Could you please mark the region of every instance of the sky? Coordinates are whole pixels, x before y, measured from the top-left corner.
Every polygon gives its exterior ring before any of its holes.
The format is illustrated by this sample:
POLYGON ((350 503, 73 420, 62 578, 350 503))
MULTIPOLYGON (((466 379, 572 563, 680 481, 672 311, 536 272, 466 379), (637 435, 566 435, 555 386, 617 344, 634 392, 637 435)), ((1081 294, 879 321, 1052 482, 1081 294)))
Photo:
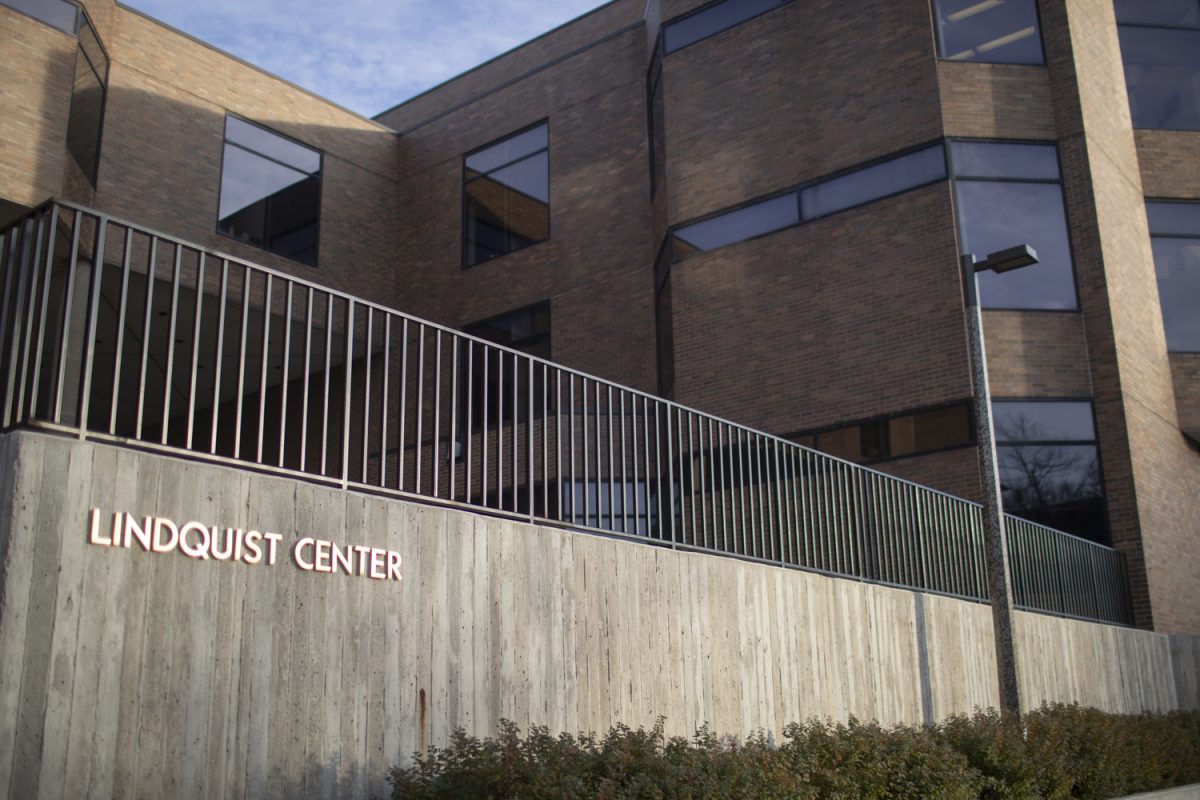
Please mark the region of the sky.
POLYGON ((123 0, 128 5, 313 92, 370 117, 602 4, 600 0, 287 0, 123 0))

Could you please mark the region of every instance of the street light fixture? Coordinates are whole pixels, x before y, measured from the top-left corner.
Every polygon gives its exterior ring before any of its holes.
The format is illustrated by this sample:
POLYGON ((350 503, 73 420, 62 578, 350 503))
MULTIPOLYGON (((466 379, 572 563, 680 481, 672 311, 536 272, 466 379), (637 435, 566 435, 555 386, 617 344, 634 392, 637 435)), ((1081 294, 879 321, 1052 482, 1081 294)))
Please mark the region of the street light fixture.
POLYGON ((1012 594, 993 420, 981 314, 978 298, 977 273, 985 271, 1002 273, 1038 263, 1036 251, 1026 243, 989 254, 981 263, 970 253, 961 256, 961 263, 974 398, 974 413, 983 495, 982 509, 985 553, 990 601, 992 606, 1001 710, 1006 713, 1020 714, 1019 686, 1017 681, 1012 619, 1012 594))

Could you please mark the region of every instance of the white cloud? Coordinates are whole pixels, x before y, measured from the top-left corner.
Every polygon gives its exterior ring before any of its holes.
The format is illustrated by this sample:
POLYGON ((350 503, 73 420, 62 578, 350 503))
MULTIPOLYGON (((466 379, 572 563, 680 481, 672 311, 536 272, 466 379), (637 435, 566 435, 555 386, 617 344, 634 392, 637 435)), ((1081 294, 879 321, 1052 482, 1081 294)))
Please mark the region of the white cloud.
POLYGON ((127 0, 129 5, 310 90, 361 113, 371 116, 600 5, 600 0, 343 0, 337 3, 320 0, 127 0))

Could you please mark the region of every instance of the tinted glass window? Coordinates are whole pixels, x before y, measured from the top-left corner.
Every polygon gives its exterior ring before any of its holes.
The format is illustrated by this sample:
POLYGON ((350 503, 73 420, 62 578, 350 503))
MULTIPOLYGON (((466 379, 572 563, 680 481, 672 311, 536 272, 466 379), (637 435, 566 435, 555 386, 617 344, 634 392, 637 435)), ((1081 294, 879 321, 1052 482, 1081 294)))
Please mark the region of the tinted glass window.
POLYGON ((955 176, 961 178, 1004 178, 1038 180, 1058 180, 1060 176, 1056 145, 1035 145, 989 142, 973 142, 957 141, 950 144, 952 162, 955 176))
POLYGON ((1168 349, 1173 352, 1200 352, 1200 203, 1147 202, 1147 207, 1160 299, 1168 349))
POLYGON ((542 124, 466 156, 464 160, 465 217, 464 222, 464 264, 471 266, 545 240, 549 238, 549 176, 548 125, 542 124))
POLYGON ((949 60, 1020 64, 1044 64, 1035 0, 935 0, 940 56, 949 60))
POLYGON ((994 404, 993 419, 998 442, 1059 441, 1091 441, 1095 439, 1095 432, 1089 403, 1065 401, 1061 402, 1040 402, 998 401, 994 404))
POLYGON ((76 27, 77 7, 71 3, 60 0, 0 0, 0 4, 14 9, 70 34, 76 34, 76 27))
POLYGON ((846 426, 812 435, 793 437, 795 441, 847 460, 858 462, 870 462, 965 446, 973 441, 970 412, 965 404, 950 407, 910 413, 846 426))
POLYGON ((582 480, 570 481, 565 479, 562 483, 563 494, 561 500, 564 520, 572 524, 632 534, 645 535, 658 533, 658 501, 657 492, 653 485, 645 481, 589 481, 585 484, 582 480))
POLYGON ((670 53, 700 40, 737 25, 751 18, 784 4, 787 0, 724 0, 683 18, 664 25, 663 41, 665 53, 670 53))
MULTIPOLYGON (((479 344, 473 344, 469 363, 465 356, 460 363, 466 378, 463 383, 470 387, 470 398, 463 397, 461 409, 465 412, 470 402, 472 424, 481 425, 486 420, 489 426, 512 420, 514 404, 517 408, 517 418, 524 420, 528 415, 529 379, 528 360, 479 344)), ((550 303, 544 302, 539 304, 465 326, 464 332, 493 343, 545 359, 551 358, 550 303)), ((542 371, 534 370, 535 396, 541 397, 546 390, 542 371)), ((535 406, 535 413, 540 413, 542 405, 539 401, 535 406)))
POLYGON ((943 146, 939 145, 918 152, 903 156, 807 187, 801 191, 801 205, 805 219, 812 219, 945 178, 946 174, 943 146))
POLYGON ((955 187, 964 250, 980 257, 1022 243, 1029 243, 1036 251, 1041 263, 1002 274, 991 272, 978 273, 981 305, 992 308, 1052 309, 1075 309, 1076 301, 1072 263, 1061 187, 1057 184, 1023 183, 959 180, 955 187))
POLYGON ((1196 0, 1116 0, 1115 7, 1118 23, 1191 27, 1200 27, 1200 2, 1196 0))
POLYGON ((228 116, 223 158, 218 227, 219 232, 284 256, 312 265, 316 265, 319 227, 321 152, 239 119, 228 116))
POLYGON ((67 133, 67 150, 93 187, 96 186, 99 159, 108 66, 108 60, 89 22, 85 16, 80 27, 76 59, 73 91, 67 133))
POLYGON ((1200 130, 1200 31, 1129 26, 1120 26, 1119 33, 1133 125, 1139 128, 1200 130))
POLYGON ((993 406, 1003 503, 1006 512, 1096 541, 1106 542, 1108 538, 1103 490, 1097 449, 1094 443, 1094 425, 1090 403, 1083 402, 1046 402, 994 401, 993 406))
POLYGON ((695 252, 710 250, 794 225, 799 223, 799 213, 795 193, 774 198, 675 230, 676 247, 675 258, 681 258, 695 252))

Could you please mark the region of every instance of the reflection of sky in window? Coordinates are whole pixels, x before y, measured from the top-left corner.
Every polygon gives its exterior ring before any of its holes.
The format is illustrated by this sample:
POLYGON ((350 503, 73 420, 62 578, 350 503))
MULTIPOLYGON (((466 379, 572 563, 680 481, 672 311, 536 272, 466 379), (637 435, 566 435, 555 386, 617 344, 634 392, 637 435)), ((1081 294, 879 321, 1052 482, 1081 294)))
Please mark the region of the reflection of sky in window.
POLYGON ((676 238, 701 251, 712 249, 798 224, 799 214, 795 193, 791 193, 679 229, 675 233, 676 238))
POLYGON ((221 190, 219 217, 224 220, 241 210, 307 178, 305 174, 252 154, 234 145, 227 144, 225 148, 221 190))
POLYGON ((76 31, 76 6, 63 0, 4 0, 3 4, 68 33, 74 35, 76 31))
POLYGON ((488 178, 504 185, 516 191, 545 203, 549 200, 548 158, 546 153, 539 154, 510 165, 491 173, 488 178))
POLYGON ((1124 23, 1177 26, 1200 26, 1200 4, 1195 0, 1115 0, 1115 9, 1118 22, 1124 23))
POLYGON ((1200 239, 1168 238, 1154 238, 1152 242, 1159 292, 1168 349, 1175 352, 1200 352, 1200 239))
POLYGON ((1197 130, 1200 126, 1200 31, 1121 27, 1119 33, 1134 126, 1146 128, 1197 130))
POLYGON ((254 151, 307 173, 317 173, 320 169, 320 154, 316 151, 233 117, 227 117, 226 139, 254 151))
POLYGON ((1038 19, 1034 0, 937 0, 938 23, 941 33, 942 57, 953 60, 1027 64, 1042 64, 1043 60, 1040 38, 1038 34, 1038 19))
POLYGON ((732 27, 761 13, 781 5, 786 0, 727 0, 666 26, 664 34, 664 51, 669 53, 721 31, 732 27))
POLYGON ((466 162, 467 168, 480 173, 484 173, 515 160, 548 147, 548 126, 543 124, 487 148, 467 157, 466 162))
POLYGON ((1004 178, 1058 180, 1059 174, 1056 146, 1052 145, 1036 145, 984 142, 951 142, 951 156, 955 177, 1004 178))
POLYGON ((1149 226, 1152 235, 1175 235, 1200 237, 1200 203, 1158 202, 1147 202, 1146 207, 1149 226))
POLYGON ((1057 401, 1053 402, 1025 402, 996 400, 992 406, 997 441, 1091 441, 1096 439, 1090 403, 1084 402, 1057 401))
POLYGON ((825 181, 801 191, 801 205, 805 219, 815 218, 938 180, 946 177, 943 146, 938 145, 933 147, 825 181))
POLYGON ((956 187, 965 250, 981 259, 988 254, 1024 243, 1031 245, 1038 254, 1041 263, 1002 274, 987 272, 978 273, 981 303, 988 308, 1074 309, 1077 304, 1061 188, 1056 184, 1001 183, 978 181, 958 181, 956 187))

